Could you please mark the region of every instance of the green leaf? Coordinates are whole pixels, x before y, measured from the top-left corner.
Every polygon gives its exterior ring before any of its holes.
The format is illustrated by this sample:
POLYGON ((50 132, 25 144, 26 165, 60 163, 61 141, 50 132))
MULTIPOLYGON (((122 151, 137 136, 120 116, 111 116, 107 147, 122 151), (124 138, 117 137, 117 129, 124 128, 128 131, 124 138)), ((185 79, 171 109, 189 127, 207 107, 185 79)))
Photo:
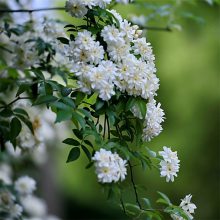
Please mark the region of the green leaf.
POLYGON ((57 101, 58 98, 54 96, 50 95, 46 95, 48 96, 39 96, 37 99, 33 104, 34 105, 46 104, 57 101))
POLYGON ((142 118, 145 118, 146 114, 146 101, 145 101, 141 99, 140 99, 136 101, 136 104, 139 109, 140 113, 141 111, 142 118))
POLYGON ((89 118, 92 119, 91 113, 85 109, 78 109, 77 111, 89 118))
POLYGON ((147 198, 142 198, 142 199, 144 202, 147 208, 152 208, 152 206, 150 200, 147 198))
POLYGON ((69 25, 65 25, 64 28, 71 28, 71 27, 75 28, 76 26, 72 24, 67 24, 69 25))
POLYGON ((7 118, 12 116, 13 114, 12 110, 7 108, 5 109, 3 109, 0 113, 0 117, 6 117, 7 118))
POLYGON ((81 147, 87 157, 90 162, 91 160, 91 154, 89 150, 88 150, 86 146, 82 145, 81 147))
POLYGON ((74 149, 73 147, 69 153, 68 158, 66 162, 67 163, 74 161, 78 159, 80 155, 80 149, 78 147, 74 147, 74 149))
POLYGON ((104 106, 105 102, 99 99, 98 99, 95 105, 95 109, 96 111, 99 110, 104 106))
POLYGON ((38 78, 44 81, 45 81, 45 78, 42 72, 38 69, 31 69, 31 70, 36 76, 38 78))
POLYGON ((82 100, 86 97, 86 94, 82 92, 77 92, 76 98, 75 103, 76 101, 76 105, 77 105, 81 104, 82 100))
POLYGON ((116 115, 114 111, 107 109, 106 114, 107 114, 110 125, 113 126, 115 123, 115 119, 116 115))
POLYGON ((28 113, 23 109, 19 108, 17 108, 13 109, 13 110, 15 114, 19 114, 29 117, 28 113))
POLYGON ((163 198, 166 203, 166 204, 171 205, 172 205, 172 204, 169 198, 168 197, 168 196, 163 193, 158 191, 158 194, 163 198))
POLYGON ((22 126, 20 120, 17 118, 15 117, 11 120, 10 125, 10 136, 11 140, 14 140, 19 134, 22 128, 22 126))
POLYGON ((53 87, 48 83, 44 83, 44 88, 46 96, 47 95, 53 95, 53 87))
POLYGON ((81 115, 76 112, 74 112, 73 111, 72 116, 77 122, 78 120, 78 122, 83 129, 84 129, 86 124, 85 120, 81 115))
POLYGON ((87 164, 85 168, 88 169, 93 166, 94 162, 92 161, 88 164, 87 164))
POLYGON ((63 121, 70 120, 72 117, 72 111, 68 110, 58 110, 57 113, 57 115, 55 123, 57 123, 63 121))
POLYGON ((34 133, 33 126, 30 120, 29 120, 25 117, 22 115, 18 115, 20 114, 16 115, 22 122, 26 124, 26 125, 30 130, 32 133, 33 135, 34 133))
POLYGON ((127 111, 131 110, 133 106, 134 106, 136 102, 136 98, 134 97, 130 97, 126 104, 126 108, 125 106, 126 110, 127 111))
POLYGON ((92 148, 94 148, 92 143, 88 140, 84 140, 85 145, 86 144, 92 148))
POLYGON ((17 97, 21 94, 28 90, 29 90, 31 85, 28 83, 24 83, 20 85, 16 94, 16 98, 17 97))
POLYGON ((74 134, 78 139, 82 140, 83 138, 82 132, 77 129, 74 129, 72 130, 74 134))
POLYGON ((60 101, 55 102, 49 105, 52 107, 55 107, 60 110, 63 110, 70 111, 71 113, 72 109, 70 106, 63 103, 62 100, 60 101))
POLYGON ((8 68, 8 73, 9 77, 14 78, 14 79, 18 78, 19 74, 17 70, 13 68, 8 68))
POLYGON ((69 44, 69 40, 66 38, 62 37, 58 37, 57 40, 59 40, 61 43, 69 45, 67 44, 69 44))
POLYGON ((78 142, 77 140, 70 138, 68 138, 64 140, 63 143, 69 145, 76 146, 80 146, 79 140, 78 142))
POLYGON ((74 100, 68 97, 63 97, 62 100, 63 102, 73 108, 77 107, 76 106, 74 101, 72 101, 74 100))

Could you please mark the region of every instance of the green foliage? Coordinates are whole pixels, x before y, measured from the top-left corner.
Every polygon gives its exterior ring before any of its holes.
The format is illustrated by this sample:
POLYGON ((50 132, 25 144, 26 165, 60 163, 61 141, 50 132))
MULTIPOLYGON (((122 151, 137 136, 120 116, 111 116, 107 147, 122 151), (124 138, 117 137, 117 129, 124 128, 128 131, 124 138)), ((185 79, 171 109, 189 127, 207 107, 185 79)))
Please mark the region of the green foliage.
MULTIPOLYGON (((56 123, 67 121, 71 122, 73 135, 71 138, 66 138, 63 143, 72 147, 68 154, 67 163, 77 161, 83 152, 89 163, 86 168, 93 166, 92 157, 96 151, 102 148, 116 152, 125 159, 129 161, 129 167, 132 185, 135 192, 136 203, 123 203, 121 185, 119 184, 110 184, 106 186, 108 193, 108 199, 113 199, 121 202, 121 207, 128 216, 145 219, 163 219, 163 213, 179 215, 185 219, 189 219, 185 212, 179 207, 172 204, 168 196, 163 193, 159 192, 160 197, 156 202, 163 208, 153 208, 153 206, 148 198, 143 198, 141 203, 139 200, 136 186, 132 174, 132 165, 138 164, 144 171, 157 167, 159 159, 154 151, 150 150, 142 139, 143 123, 147 111, 146 107, 147 101, 139 97, 133 97, 125 92, 115 90, 115 95, 108 101, 102 101, 94 91, 89 95, 81 91, 77 86, 77 77, 74 72, 70 72, 61 66, 54 65, 53 59, 57 52, 51 43, 45 42, 41 37, 36 38, 31 38, 24 43, 33 43, 33 47, 37 52, 39 57, 46 54, 46 59, 40 59, 38 68, 31 66, 25 69, 19 69, 8 67, 4 60, 0 58, 0 71, 6 71, 8 76, 0 80, 0 92, 15 90, 16 92, 14 99, 10 102, 0 101, 0 132, 1 150, 4 150, 5 143, 9 141, 16 147, 18 138, 23 126, 27 126, 34 135, 34 128, 27 112, 22 108, 13 105, 20 99, 29 99, 33 106, 45 106, 56 114, 56 123), (141 112, 142 119, 135 117, 132 112, 132 108, 136 108, 141 112), (55 78, 61 77, 64 84, 55 78), (19 71, 26 77, 22 78, 19 71)), ((119 28, 119 22, 116 17, 107 10, 97 7, 89 9, 87 14, 83 19, 86 24, 69 24, 64 27, 69 34, 69 38, 59 37, 55 39, 65 45, 69 45, 79 31, 86 30, 91 31, 99 41, 103 48, 106 48, 106 44, 100 36, 100 32, 104 26, 113 24, 119 28)), ((165 4, 159 3, 150 4, 136 2, 135 6, 147 9, 152 12, 146 16, 148 21, 158 18, 166 20, 166 26, 172 29, 174 25, 175 17, 178 11, 176 3, 165 4)), ((28 30, 28 24, 12 27, 5 21, 3 33, 10 39, 12 35, 21 36, 28 30)), ((177 15, 202 23, 202 18, 185 10, 177 15)), ((11 50, 0 43, 0 49, 11 54, 11 50)), ((207 3, 213 4, 214 0, 207 3)))

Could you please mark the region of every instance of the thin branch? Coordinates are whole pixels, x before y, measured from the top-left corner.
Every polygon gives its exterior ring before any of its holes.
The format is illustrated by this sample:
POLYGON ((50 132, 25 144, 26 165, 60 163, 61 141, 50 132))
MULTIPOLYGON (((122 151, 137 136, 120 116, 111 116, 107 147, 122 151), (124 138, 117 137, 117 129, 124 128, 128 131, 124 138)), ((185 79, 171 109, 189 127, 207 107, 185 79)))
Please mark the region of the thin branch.
POLYGON ((6 9, 0 9, 0 13, 30 13, 44 11, 60 10, 65 10, 65 8, 63 7, 55 7, 51 8, 47 8, 31 9, 20 9, 16 10, 6 9))
POLYGON ((6 108, 12 105, 19 100, 26 99, 31 99, 31 97, 17 97, 16 99, 9 103, 3 106, 0 106, 0 109, 5 108, 6 108))
POLYGON ((136 186, 134 180, 133 172, 131 163, 130 162, 129 160, 128 163, 130 170, 130 175, 132 184, 135 194, 136 201, 140 209, 142 210, 142 207, 140 202, 139 199, 136 186))

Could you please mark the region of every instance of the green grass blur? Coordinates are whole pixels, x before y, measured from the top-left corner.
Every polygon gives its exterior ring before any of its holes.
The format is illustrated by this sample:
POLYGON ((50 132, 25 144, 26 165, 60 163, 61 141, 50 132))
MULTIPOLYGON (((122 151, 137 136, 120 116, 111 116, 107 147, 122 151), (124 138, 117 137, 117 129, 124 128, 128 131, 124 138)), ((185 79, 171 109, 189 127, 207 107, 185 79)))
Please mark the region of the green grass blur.
MULTIPOLYGON (((196 14, 202 16, 205 20, 205 24, 198 24, 191 20, 180 20, 184 30, 170 32, 148 31, 147 36, 153 47, 156 58, 157 74, 160 79, 161 85, 158 94, 157 100, 161 102, 166 114, 166 120, 163 126, 164 130, 161 135, 148 144, 150 148, 156 151, 162 149, 162 146, 171 146, 173 150, 177 150, 181 161, 181 168, 179 174, 174 183, 166 183, 164 178, 159 178, 159 172, 135 170, 136 183, 146 187, 147 191, 143 195, 156 199, 157 197, 156 191, 159 190, 169 195, 173 202, 180 203, 180 199, 190 192, 193 196, 193 201, 197 206, 195 219, 204 220, 220 220, 219 207, 220 201, 219 176, 220 172, 219 149, 219 95, 220 43, 220 8, 217 6, 210 6, 199 2, 197 6, 189 5, 185 5, 184 10, 188 8, 196 14)), ((101 191, 95 175, 92 170, 85 170, 86 158, 84 157, 75 163, 65 164, 66 159, 70 148, 64 146, 59 156, 59 163, 57 175, 62 190, 64 194, 66 209, 68 213, 67 219, 78 219, 72 217, 77 215, 79 219, 123 219, 121 212, 106 201, 105 196, 101 191)), ((125 15, 129 13, 135 13, 132 8, 128 10, 121 7, 120 11, 125 15)), ((163 22, 159 23, 154 22, 154 25, 162 26, 163 22)))

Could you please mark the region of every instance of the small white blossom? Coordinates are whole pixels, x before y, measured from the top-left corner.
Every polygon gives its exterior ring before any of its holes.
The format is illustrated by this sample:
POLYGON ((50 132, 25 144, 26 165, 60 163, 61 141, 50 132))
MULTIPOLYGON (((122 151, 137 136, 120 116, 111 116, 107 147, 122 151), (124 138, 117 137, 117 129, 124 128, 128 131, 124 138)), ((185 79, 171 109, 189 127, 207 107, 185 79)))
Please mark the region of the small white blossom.
POLYGON ((97 151, 92 159, 95 163, 96 172, 98 179, 99 182, 105 183, 118 182, 119 180, 123 181, 125 178, 127 174, 126 163, 127 161, 122 159, 117 153, 113 153, 104 149, 100 149, 100 151, 97 151))
POLYGON ((180 204, 180 206, 186 213, 190 218, 190 219, 194 219, 193 218, 191 214, 193 214, 195 209, 197 208, 195 204, 191 202, 192 195, 188 194, 190 195, 188 195, 183 199, 182 200, 180 204))
POLYGON ((82 4, 81 0, 68 0, 70 1, 66 1, 65 9, 71 16, 79 18, 83 17, 85 14, 86 16, 86 14, 88 10, 84 4, 82 4))
POLYGON ((27 176, 23 176, 19 178, 18 178, 15 183, 15 188, 18 193, 22 195, 24 195, 31 194, 36 188, 36 184, 35 180, 27 176))
POLYGON ((154 54, 153 56, 152 48, 150 43, 146 41, 146 38, 142 37, 144 38, 138 38, 140 39, 133 40, 134 46, 132 48, 134 52, 135 55, 141 55, 141 56, 143 60, 153 62, 155 59, 154 54))
POLYGON ((144 128, 142 137, 144 141, 149 141, 154 137, 159 135, 162 130, 162 128, 161 124, 164 120, 164 111, 160 108, 160 104, 159 102, 156 106, 156 102, 155 100, 151 100, 147 105, 147 110, 145 122, 145 126, 144 128))
POLYGON ((163 146, 164 151, 160 151, 159 154, 159 155, 163 157, 163 160, 161 160, 160 165, 160 171, 161 177, 166 177, 166 180, 167 182, 172 181, 172 182, 174 181, 174 177, 177 177, 177 172, 178 174, 179 170, 180 165, 179 164, 180 160, 178 159, 177 152, 173 152, 170 148, 164 147, 163 146))
POLYGON ((12 180, 11 179, 11 173, 12 175, 11 167, 9 165, 5 164, 0 164, 0 182, 2 181, 3 183, 7 185, 11 184, 12 180))
MULTIPOLYGON (((197 208, 195 204, 191 202, 192 195, 188 194, 190 195, 186 195, 184 199, 181 199, 180 207, 181 207, 187 216, 191 219, 193 219, 193 216, 190 214, 194 214, 194 210, 197 208)), ((171 219, 176 220, 184 220, 184 218, 180 216, 178 216, 174 214, 170 216, 173 218, 171 219)))
POLYGON ((111 0, 94 0, 96 6, 98 6, 102 8, 104 8, 109 4, 111 3, 111 0))
POLYGON ((108 44, 108 46, 112 45, 116 46, 117 45, 118 47, 123 44, 124 44, 124 39, 125 33, 121 32, 120 31, 120 30, 113 25, 108 25, 106 26, 105 26, 101 32, 101 35, 106 43, 108 44))

